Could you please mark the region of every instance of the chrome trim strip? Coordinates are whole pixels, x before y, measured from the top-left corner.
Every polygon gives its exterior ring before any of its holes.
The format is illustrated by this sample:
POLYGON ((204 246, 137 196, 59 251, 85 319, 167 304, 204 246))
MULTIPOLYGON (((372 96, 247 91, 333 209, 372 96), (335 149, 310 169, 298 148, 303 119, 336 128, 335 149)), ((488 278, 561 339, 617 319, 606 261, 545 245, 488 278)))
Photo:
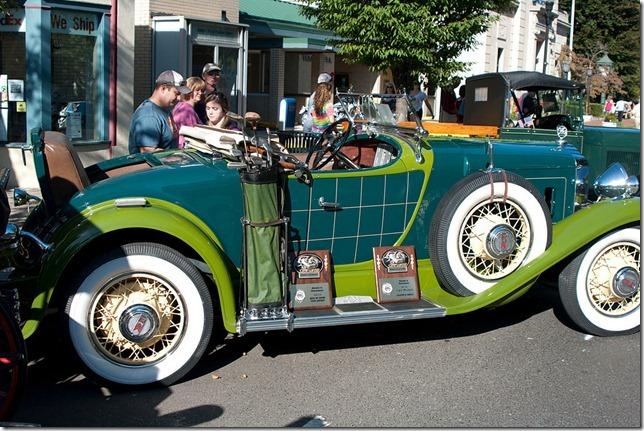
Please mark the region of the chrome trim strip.
POLYGON ((148 202, 147 202, 146 198, 140 197, 135 197, 133 198, 123 198, 115 199, 114 203, 116 207, 142 207, 147 206, 148 202))

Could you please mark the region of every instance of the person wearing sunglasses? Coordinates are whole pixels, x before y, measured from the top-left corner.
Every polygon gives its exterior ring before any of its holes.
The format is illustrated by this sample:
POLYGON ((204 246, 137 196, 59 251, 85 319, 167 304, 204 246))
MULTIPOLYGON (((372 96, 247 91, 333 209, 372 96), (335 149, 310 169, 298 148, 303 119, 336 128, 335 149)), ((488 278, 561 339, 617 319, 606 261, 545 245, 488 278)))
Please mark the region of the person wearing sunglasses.
POLYGON ((203 125, 208 123, 208 118, 206 113, 205 100, 208 96, 218 91, 217 86, 219 84, 221 77, 221 67, 214 63, 206 63, 202 70, 202 80, 206 83, 206 87, 203 93, 203 99, 195 105, 195 109, 203 125))

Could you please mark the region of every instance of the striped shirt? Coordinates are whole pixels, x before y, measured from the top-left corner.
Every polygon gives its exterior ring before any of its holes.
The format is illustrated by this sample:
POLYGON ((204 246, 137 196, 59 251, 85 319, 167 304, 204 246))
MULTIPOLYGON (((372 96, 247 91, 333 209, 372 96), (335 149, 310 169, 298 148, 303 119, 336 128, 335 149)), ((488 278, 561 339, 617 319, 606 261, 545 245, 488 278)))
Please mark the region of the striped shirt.
POLYGON ((334 116, 333 105, 330 99, 323 107, 322 112, 317 112, 313 105, 311 110, 312 118, 312 127, 311 131, 316 133, 320 133, 324 131, 333 121, 334 116))

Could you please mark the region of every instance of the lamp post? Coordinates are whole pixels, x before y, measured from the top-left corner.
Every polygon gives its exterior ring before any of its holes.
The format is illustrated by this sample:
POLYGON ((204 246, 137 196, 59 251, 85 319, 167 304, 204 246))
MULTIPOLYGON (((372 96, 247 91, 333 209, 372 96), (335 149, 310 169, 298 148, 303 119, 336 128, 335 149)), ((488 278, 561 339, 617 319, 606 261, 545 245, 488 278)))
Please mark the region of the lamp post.
POLYGON ((561 64, 562 64, 563 78, 568 79, 568 75, 570 71, 570 67, 571 61, 568 59, 564 59, 566 60, 563 60, 561 64))
POLYGON ((592 66, 588 66, 586 70, 586 115, 590 115, 589 103, 590 91, 590 79, 593 74, 593 70, 592 66))
POLYGON ((551 16, 554 3, 554 0, 544 0, 545 12, 545 22, 546 28, 545 35, 544 52, 543 73, 545 74, 547 69, 548 59, 548 51, 549 33, 551 22, 552 24, 551 16))
MULTIPOLYGON (((612 69, 614 63, 606 53, 597 61, 598 69, 605 81, 608 74, 612 69)), ((601 99, 602 106, 604 105, 606 97, 606 92, 602 90, 601 99)))

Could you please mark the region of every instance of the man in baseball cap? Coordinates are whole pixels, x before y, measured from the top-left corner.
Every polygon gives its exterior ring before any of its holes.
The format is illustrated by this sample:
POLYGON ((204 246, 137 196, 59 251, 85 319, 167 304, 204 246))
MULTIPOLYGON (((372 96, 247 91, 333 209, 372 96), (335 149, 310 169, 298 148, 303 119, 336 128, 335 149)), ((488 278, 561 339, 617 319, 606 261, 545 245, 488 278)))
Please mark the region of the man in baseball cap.
POLYGON ((177 72, 173 70, 167 70, 160 73, 155 82, 155 86, 165 85, 174 87, 182 94, 189 94, 192 90, 185 85, 185 81, 182 75, 177 72))
POLYGON ((203 94, 203 99, 199 103, 195 104, 195 110, 204 124, 207 124, 208 120, 206 113, 205 100, 208 96, 218 90, 217 87, 221 77, 221 67, 214 63, 206 63, 202 70, 202 78, 206 84, 206 88, 203 94))
POLYGON ((132 116, 129 137, 129 153, 153 152, 178 147, 178 131, 172 117, 172 108, 179 100, 181 94, 189 94, 192 90, 186 86, 183 76, 174 70, 166 70, 159 74, 155 82, 155 87, 151 96, 140 104, 132 116))

